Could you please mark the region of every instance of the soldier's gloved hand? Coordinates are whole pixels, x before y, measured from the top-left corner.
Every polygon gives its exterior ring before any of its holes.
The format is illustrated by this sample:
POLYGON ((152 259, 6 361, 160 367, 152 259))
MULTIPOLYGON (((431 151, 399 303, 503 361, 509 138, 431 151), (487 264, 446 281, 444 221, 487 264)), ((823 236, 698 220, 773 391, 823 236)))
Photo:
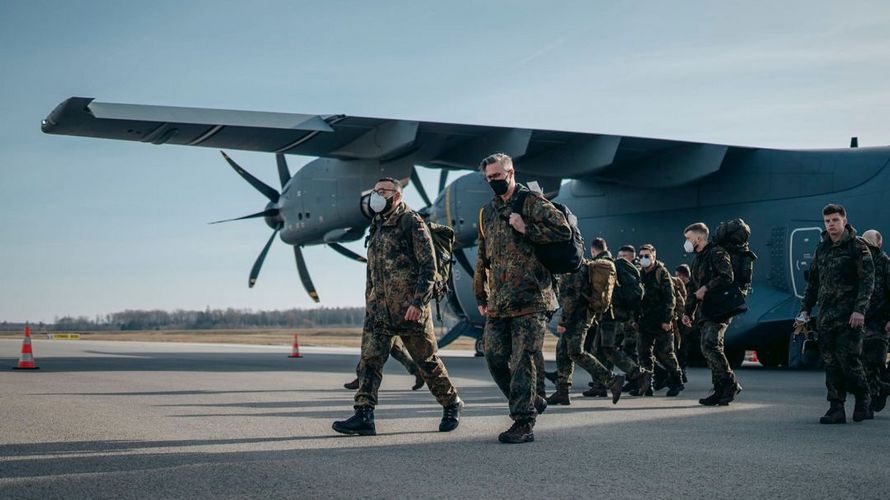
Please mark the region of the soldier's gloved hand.
POLYGON ((480 313, 483 317, 487 317, 487 307, 482 305, 478 305, 478 309, 480 313))
POLYGON ((526 225, 520 214, 515 213, 511 213, 509 218, 509 222, 512 227, 521 234, 526 234, 527 230, 526 225))
POLYGON ((856 328, 862 327, 864 323, 865 318, 863 314, 857 312, 853 312, 850 317, 849 323, 851 327, 856 328))
POLYGON ((662 323, 661 326, 662 330, 666 332, 668 332, 672 330, 672 326, 671 323, 662 323))
POLYGON ((692 326, 692 322, 690 317, 689 316, 684 314, 681 321, 686 327, 690 327, 692 326))
POLYGON ((408 309, 405 316, 405 320, 413 322, 419 322, 421 315, 421 310, 412 304, 408 309))
POLYGON ((561 335, 565 333, 566 331, 566 327, 561 325, 558 325, 557 328, 557 333, 561 335))

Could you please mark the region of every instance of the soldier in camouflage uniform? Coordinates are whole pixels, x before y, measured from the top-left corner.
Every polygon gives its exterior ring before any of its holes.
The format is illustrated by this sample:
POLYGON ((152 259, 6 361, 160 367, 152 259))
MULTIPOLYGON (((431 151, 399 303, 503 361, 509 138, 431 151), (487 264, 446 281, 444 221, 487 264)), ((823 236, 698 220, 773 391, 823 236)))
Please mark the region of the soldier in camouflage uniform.
POLYGON ((726 405, 730 404, 742 389, 725 355, 724 346, 725 333, 731 320, 731 317, 706 317, 699 307, 709 291, 731 286, 733 282, 733 274, 730 256, 724 249, 708 240, 709 228, 700 222, 689 225, 684 231, 686 241, 684 249, 687 253, 695 253, 692 264, 690 281, 696 291, 687 297, 686 312, 682 322, 687 326, 692 326, 691 318, 697 316, 701 351, 711 372, 713 393, 707 397, 699 400, 700 404, 707 406, 726 405))
MULTIPOLYGON (((627 244, 619 249, 618 258, 614 260, 618 281, 613 295, 611 315, 603 317, 598 332, 598 341, 599 347, 607 360, 622 370, 629 381, 624 389, 638 395, 641 388, 644 394, 650 389, 652 372, 640 366, 634 359, 636 351, 637 339, 636 321, 640 304, 624 304, 619 287, 624 286, 631 287, 640 285, 639 272, 634 263, 636 249, 627 244)), ((584 395, 605 396, 605 387, 594 387, 584 395)))
MULTIPOLYGON (((594 317, 589 309, 589 301, 591 282, 590 278, 589 261, 585 260, 577 272, 561 277, 558 297, 561 311, 561 316, 557 330, 560 336, 556 348, 556 356, 558 379, 556 392, 547 398, 547 404, 571 405, 569 392, 572 385, 572 377, 576 363, 590 374, 595 385, 607 387, 611 390, 613 403, 617 405, 625 379, 625 375, 615 375, 592 354, 584 350, 585 339, 592 324, 596 323, 598 318, 594 317)), ((611 259, 611 255, 607 251, 598 251, 606 245, 604 240, 597 238, 591 246, 591 253, 595 255, 594 259, 611 259)))
POLYGON ((546 402, 536 389, 538 377, 535 359, 540 353, 549 320, 557 306, 552 274, 536 257, 533 243, 539 244, 571 240, 572 230, 564 215, 540 194, 532 193, 526 196, 521 214, 513 213, 512 206, 519 192, 527 188, 516 183, 512 160, 505 154, 494 154, 483 160, 479 167, 495 194, 491 202, 483 206, 480 215, 479 241, 474 280, 474 292, 480 312, 486 319, 483 338, 486 361, 495 382, 509 401, 510 415, 514 422, 509 430, 499 435, 499 440, 508 444, 534 441, 533 429, 537 414, 546 409, 546 402))
MULTIPOLYGON (((400 338, 395 336, 392 348, 390 352, 390 356, 395 359, 405 367, 409 373, 415 377, 415 383, 412 387, 412 390, 418 390, 423 387, 425 382, 416 364, 410 356, 404 344, 400 338)), ((351 382, 344 384, 344 388, 351 390, 357 390, 359 386, 359 378, 362 368, 361 359, 356 367, 356 378, 351 382)), ((361 346, 365 346, 370 340, 371 329, 363 329, 361 346)))
MULTIPOLYGON (((673 324, 675 313, 676 300, 673 282, 670 273, 662 262, 657 260, 656 250, 650 243, 640 247, 640 261, 642 268, 641 278, 644 288, 640 320, 640 330, 638 340, 638 353, 640 366, 648 371, 654 370, 655 357, 667 372, 667 384, 669 388, 667 396, 672 397, 677 396, 683 388, 680 369, 674 350, 673 324)), ((647 391, 640 393, 651 397, 652 393, 647 391)))
POLYGON ((367 242, 368 254, 366 292, 366 314, 364 328, 367 332, 367 342, 363 342, 361 357, 358 390, 355 396, 355 413, 353 417, 333 424, 334 430, 345 434, 376 435, 373 413, 382 376, 382 368, 392 349, 395 337, 400 337, 433 395, 444 408, 439 430, 445 432, 453 430, 457 427, 463 405, 442 361, 438 356, 430 304, 437 275, 434 248, 428 227, 421 217, 402 202, 401 186, 398 180, 386 178, 377 182, 371 195, 370 206, 377 214, 372 221, 367 242))
POLYGON ((880 412, 885 407, 887 398, 890 393, 890 374, 887 369, 888 339, 890 335, 890 257, 881 250, 882 242, 882 235, 874 229, 864 232, 862 238, 868 246, 873 261, 875 276, 874 287, 866 317, 862 357, 873 411, 880 412))
POLYGON ((820 242, 815 251, 809 271, 806 290, 798 322, 807 322, 814 307, 818 306, 817 331, 820 350, 825 369, 830 409, 819 421, 825 424, 846 423, 844 404, 847 392, 855 396, 853 420, 858 422, 873 417, 861 356, 863 337, 863 329, 874 284, 874 265, 867 244, 856 236, 856 231, 847 222, 846 211, 841 205, 829 204, 823 208, 823 217, 826 229, 820 242))

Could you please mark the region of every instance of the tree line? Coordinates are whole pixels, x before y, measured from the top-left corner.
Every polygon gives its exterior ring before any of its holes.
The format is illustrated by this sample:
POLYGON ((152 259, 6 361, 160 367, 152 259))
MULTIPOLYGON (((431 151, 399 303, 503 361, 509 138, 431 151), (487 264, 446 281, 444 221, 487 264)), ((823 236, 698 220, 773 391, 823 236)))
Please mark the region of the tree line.
MULTIPOLYGON (((202 311, 192 310, 165 311, 161 310, 128 310, 93 317, 81 316, 68 316, 56 317, 53 323, 31 323, 32 329, 56 331, 89 330, 198 330, 221 329, 282 328, 361 327, 364 317, 364 307, 347 307, 258 311, 247 309, 211 309, 209 307, 202 311)), ((25 327, 23 323, 0 322, 0 330, 15 330, 25 327)))

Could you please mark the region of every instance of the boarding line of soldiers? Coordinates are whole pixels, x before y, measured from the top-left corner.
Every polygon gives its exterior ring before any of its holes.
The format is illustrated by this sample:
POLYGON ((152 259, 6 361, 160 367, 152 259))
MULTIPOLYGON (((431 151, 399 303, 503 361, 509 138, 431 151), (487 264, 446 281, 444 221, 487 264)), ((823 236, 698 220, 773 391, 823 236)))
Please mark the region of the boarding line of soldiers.
MULTIPOLYGON (((608 314, 591 315, 582 300, 586 265, 563 280, 558 389, 550 400, 568 405, 573 366, 576 362, 612 393, 613 404, 618 402, 626 376, 641 395, 649 395, 656 358, 664 369, 668 395, 675 396, 683 389, 683 376, 674 349, 674 338, 681 324, 690 329, 693 316, 701 333, 701 348, 712 374, 713 394, 698 401, 704 405, 727 405, 742 391, 723 351, 724 335, 731 317, 710 317, 699 308, 708 293, 734 281, 730 258, 722 248, 709 242, 707 225, 695 223, 685 229, 685 251, 696 254, 685 287, 678 287, 650 244, 640 247, 638 276, 643 289, 637 314, 618 297, 608 314), (603 357, 625 373, 617 376, 584 346, 586 334, 596 322, 596 342, 603 357), (618 347, 636 338, 638 362, 618 347), (676 299, 686 287, 685 307, 676 299)), ((474 290, 480 313, 486 318, 483 340, 485 357, 491 376, 508 401, 512 426, 497 437, 503 443, 533 442, 536 418, 549 406, 543 392, 543 340, 550 319, 559 306, 553 275, 536 256, 535 246, 571 240, 574 231, 563 212, 542 196, 517 183, 511 157, 498 153, 485 158, 479 166, 495 197, 481 209, 474 290)), ((345 434, 376 435, 374 414, 383 366, 399 339, 416 365, 416 370, 444 410, 438 430, 449 433, 458 427, 464 405, 437 351, 430 304, 438 275, 430 229, 422 217, 404 204, 399 180, 384 177, 375 184, 368 205, 375 214, 367 241, 366 312, 353 417, 333 423, 333 430, 345 434)), ((845 390, 856 394, 858 413, 861 400, 869 401, 862 365, 858 361, 864 315, 874 283, 874 267, 867 247, 861 247, 844 216, 837 238, 826 218, 827 239, 817 251, 800 320, 806 321, 808 312, 818 303, 822 345, 831 408, 824 419, 841 420, 845 390), (861 282, 854 300, 846 300, 850 288, 843 279, 853 269, 861 282), (853 313, 847 329, 839 319, 848 302, 853 313), (837 250, 851 243, 855 251, 837 250)), ((632 248, 613 262, 624 272, 634 273, 632 248)), ((605 241, 594 240, 594 259, 610 259, 605 241)), ((875 368, 884 382, 876 384, 878 396, 886 400, 886 366, 875 368)))

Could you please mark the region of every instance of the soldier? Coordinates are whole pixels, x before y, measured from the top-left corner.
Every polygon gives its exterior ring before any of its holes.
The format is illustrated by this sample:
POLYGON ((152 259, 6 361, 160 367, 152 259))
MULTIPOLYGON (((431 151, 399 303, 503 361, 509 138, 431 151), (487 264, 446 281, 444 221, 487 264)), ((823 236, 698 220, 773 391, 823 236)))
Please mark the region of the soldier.
POLYGON ((448 432, 458 427, 463 405, 442 361, 437 354, 430 304, 436 277, 435 254, 429 230, 422 218, 402 201, 401 185, 397 179, 383 178, 375 184, 369 204, 375 214, 366 243, 368 250, 365 329, 368 339, 362 346, 358 390, 355 396, 355 415, 346 420, 334 422, 333 430, 345 434, 375 435, 374 409, 377 403, 378 388, 382 379, 382 368, 390 353, 396 336, 401 338, 430 390, 444 409, 438 431, 448 432))
POLYGON ((482 207, 480 214, 479 242, 474 278, 474 292, 480 312, 486 320, 483 337, 486 360, 493 379, 509 401, 510 417, 515 421, 511 428, 499 435, 499 441, 506 443, 520 443, 534 440, 533 429, 537 415, 546 409, 546 400, 536 390, 538 375, 535 359, 540 353, 549 320, 557 306, 552 274, 536 257, 534 245, 571 240, 572 229, 564 215, 542 196, 536 193, 526 194, 521 214, 513 212, 512 204, 526 188, 516 182, 512 160, 509 156, 499 153, 485 158, 479 166, 495 195, 492 201, 482 207))
POLYGON ((801 312, 797 319, 798 324, 808 322, 813 307, 818 306, 817 328, 819 345, 826 375, 827 398, 831 407, 819 421, 823 424, 839 424, 846 423, 844 403, 848 391, 856 397, 853 418, 855 423, 873 417, 861 356, 864 326, 874 283, 874 265, 867 244, 857 237, 855 229, 848 224, 846 211, 842 205, 828 204, 823 209, 823 219, 826 230, 822 233, 822 240, 816 248, 808 275, 806 292, 801 304, 801 312))
MULTIPOLYGON (((641 301, 644 294, 639 273, 634 263, 636 257, 634 247, 626 245, 619 249, 619 257, 614 260, 617 273, 617 282, 612 301, 612 314, 603 318, 598 332, 600 348, 605 358, 623 371, 629 381, 624 389, 645 392, 650 391, 652 372, 638 365, 627 352, 636 351, 637 338, 635 323, 641 305, 641 301)), ((588 395, 604 395, 604 388, 593 387, 588 395)))
MULTIPOLYGON (((418 390, 424 386, 424 380, 416 364, 410 356, 404 344, 399 337, 394 337, 393 346, 389 354, 405 367, 410 375, 414 375, 416 383, 412 386, 412 390, 418 390)), ((359 376, 361 372, 361 360, 356 367, 356 378, 351 382, 344 384, 344 388, 351 390, 356 390, 359 386, 359 376)), ((370 330, 363 330, 362 341, 362 347, 370 340, 370 330)))
MULTIPOLYGON (((557 331, 560 336, 556 348, 556 355, 558 378, 557 389, 547 400, 547 404, 571 405, 570 392, 574 367, 576 363, 591 375, 594 385, 608 387, 611 391, 613 404, 617 405, 625 379, 625 375, 615 375, 592 354, 583 349, 584 343, 592 324, 596 323, 598 319, 589 313, 589 300, 591 284, 589 261, 585 260, 577 272, 560 277, 559 300, 561 315, 557 331)), ((606 241, 597 237, 591 244, 591 253, 595 259, 612 259, 606 247, 606 241)))
MULTIPOLYGON (((670 273, 661 261, 657 260, 656 250, 650 243, 640 246, 639 256, 642 269, 641 278, 644 288, 639 325, 638 352, 640 366, 651 372, 654 368, 655 357, 667 372, 668 397, 676 397, 684 388, 681 379, 681 372, 674 351, 673 329, 676 301, 674 286, 670 273)), ((640 391, 647 396, 653 395, 648 391, 640 391)))
POLYGON ((683 323, 687 326, 692 326, 691 317, 698 315, 698 326, 700 333, 700 345, 702 353, 711 372, 713 394, 699 400, 700 404, 707 406, 728 405, 742 389, 725 355, 724 346, 725 332, 732 318, 725 317, 706 317, 698 306, 705 298, 708 291, 729 286, 733 283, 733 273, 730 257, 726 251, 708 240, 709 228, 703 223, 699 222, 690 225, 684 231, 685 242, 684 249, 687 253, 695 253, 691 270, 691 282, 696 291, 687 298, 686 313, 683 318, 683 323))
POLYGON ((862 238, 868 246, 873 261, 875 277, 873 291, 866 316, 862 358, 871 400, 871 410, 879 412, 885 407, 890 388, 890 374, 887 369, 888 339, 890 332, 890 258, 882 249, 882 236, 876 229, 863 232, 862 238))
POLYGON ((685 325, 682 321, 682 317, 685 313, 685 302, 694 292, 691 288, 691 282, 690 278, 691 272, 688 264, 680 264, 675 270, 675 276, 683 283, 685 291, 683 294, 684 304, 683 308, 677 307, 677 312, 680 317, 677 322, 677 326, 675 344, 677 357, 679 362, 682 374, 682 380, 684 384, 688 382, 687 375, 687 371, 689 355, 689 347, 692 336, 692 328, 685 325))

